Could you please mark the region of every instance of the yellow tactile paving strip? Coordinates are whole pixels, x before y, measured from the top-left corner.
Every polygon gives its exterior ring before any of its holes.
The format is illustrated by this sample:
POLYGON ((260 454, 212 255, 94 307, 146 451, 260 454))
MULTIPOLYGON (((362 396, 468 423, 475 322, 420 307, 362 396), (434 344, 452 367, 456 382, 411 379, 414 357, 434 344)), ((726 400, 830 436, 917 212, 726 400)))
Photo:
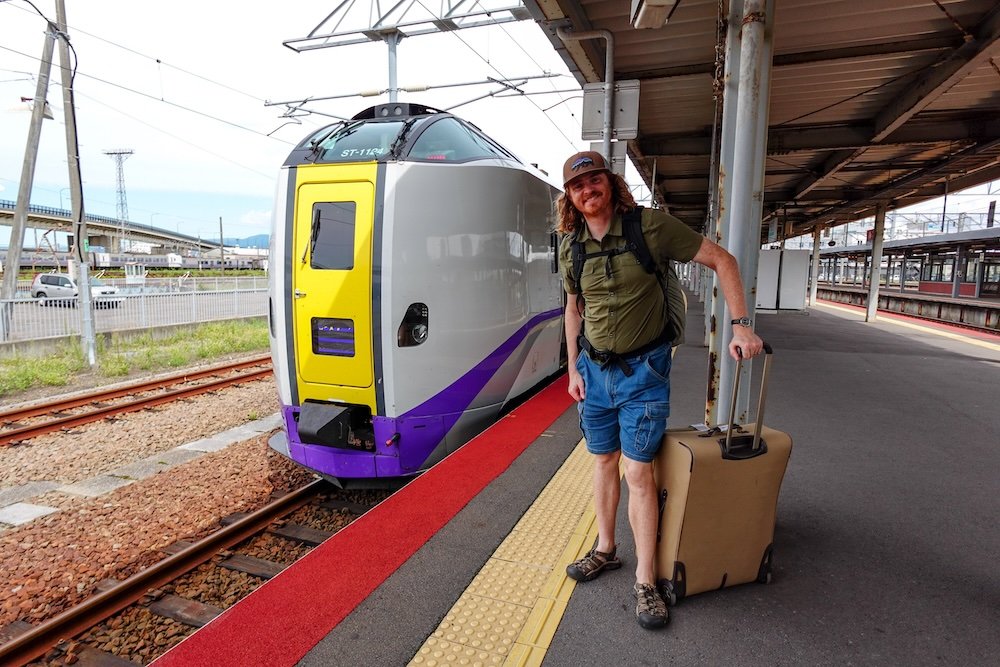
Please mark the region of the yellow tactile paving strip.
POLYGON ((565 565, 585 554, 598 536, 592 500, 592 461, 582 440, 566 461, 410 662, 421 667, 444 665, 481 665, 518 666, 541 665, 576 583, 565 575, 565 565))

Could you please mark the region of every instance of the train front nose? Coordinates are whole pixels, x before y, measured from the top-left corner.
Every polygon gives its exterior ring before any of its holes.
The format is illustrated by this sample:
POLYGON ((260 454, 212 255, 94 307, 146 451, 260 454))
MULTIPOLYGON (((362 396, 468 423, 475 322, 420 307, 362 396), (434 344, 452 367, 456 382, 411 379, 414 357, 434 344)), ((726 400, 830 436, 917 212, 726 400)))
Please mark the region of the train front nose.
POLYGON ((335 447, 348 450, 374 452, 375 446, 370 409, 364 406, 348 406, 310 401, 305 401, 301 407, 297 423, 299 438, 304 443, 335 447))

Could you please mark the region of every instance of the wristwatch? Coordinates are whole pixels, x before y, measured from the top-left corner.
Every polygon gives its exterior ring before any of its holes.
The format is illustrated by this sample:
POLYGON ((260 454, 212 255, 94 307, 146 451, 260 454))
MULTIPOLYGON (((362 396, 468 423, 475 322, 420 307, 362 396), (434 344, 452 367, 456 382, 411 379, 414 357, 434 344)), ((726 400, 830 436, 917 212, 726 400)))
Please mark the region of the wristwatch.
POLYGON ((740 325, 748 327, 752 327, 752 320, 748 317, 743 317, 731 320, 731 325, 740 325))

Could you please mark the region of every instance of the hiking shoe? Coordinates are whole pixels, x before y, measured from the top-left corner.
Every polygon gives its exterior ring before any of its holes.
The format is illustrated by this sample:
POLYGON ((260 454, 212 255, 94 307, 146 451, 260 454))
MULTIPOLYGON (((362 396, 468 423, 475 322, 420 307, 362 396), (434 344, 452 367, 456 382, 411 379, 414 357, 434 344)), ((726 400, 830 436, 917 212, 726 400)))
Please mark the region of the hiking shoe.
POLYGON ((634 589, 634 593, 637 600, 636 613, 639 623, 643 628, 650 629, 662 628, 667 624, 669 617, 666 603, 655 585, 636 583, 634 589))
POLYGON ((610 553, 598 552, 595 547, 582 558, 568 565, 566 569, 568 576, 577 581, 584 582, 593 580, 605 570, 611 570, 620 568, 622 564, 616 556, 616 547, 613 547, 610 553))

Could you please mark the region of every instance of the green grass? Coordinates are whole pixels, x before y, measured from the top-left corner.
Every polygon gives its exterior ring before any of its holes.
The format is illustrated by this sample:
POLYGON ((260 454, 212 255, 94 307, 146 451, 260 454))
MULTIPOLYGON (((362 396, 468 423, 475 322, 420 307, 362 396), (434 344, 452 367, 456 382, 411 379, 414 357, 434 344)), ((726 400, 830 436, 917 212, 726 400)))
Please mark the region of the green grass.
MULTIPOLYGON (((209 361, 234 353, 265 352, 268 347, 268 327, 265 319, 210 323, 157 340, 148 335, 127 340, 114 339, 106 348, 98 351, 96 372, 105 378, 122 378, 134 372, 147 372, 172 369, 209 361)), ((87 371, 80 346, 71 346, 59 350, 45 358, 28 358, 18 357, 0 360, 0 398, 38 387, 68 385, 76 373, 87 371)))
POLYGON ((75 373, 80 372, 85 366, 82 350, 76 348, 65 348, 46 358, 22 358, 0 359, 0 397, 9 395, 37 387, 66 385, 75 373))

